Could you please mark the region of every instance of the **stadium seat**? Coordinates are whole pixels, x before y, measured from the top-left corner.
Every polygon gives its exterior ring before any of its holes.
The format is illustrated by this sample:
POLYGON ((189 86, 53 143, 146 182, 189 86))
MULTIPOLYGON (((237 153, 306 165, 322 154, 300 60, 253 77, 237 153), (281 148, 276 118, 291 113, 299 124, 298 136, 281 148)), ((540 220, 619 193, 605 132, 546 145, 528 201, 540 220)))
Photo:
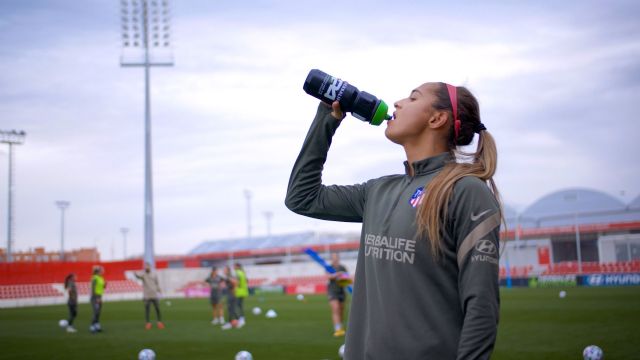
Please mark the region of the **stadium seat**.
POLYGON ((306 285, 319 284, 323 284, 327 282, 327 275, 318 275, 316 276, 301 276, 281 277, 277 278, 274 282, 275 285, 306 285))
POLYGON ((28 284, 24 285, 6 285, 0 286, 0 299, 16 299, 23 298, 46 297, 54 297, 63 296, 63 294, 52 286, 52 284, 28 284))
POLYGON ((248 281, 248 286, 251 287, 255 287, 263 285, 267 282, 268 278, 250 278, 248 281))

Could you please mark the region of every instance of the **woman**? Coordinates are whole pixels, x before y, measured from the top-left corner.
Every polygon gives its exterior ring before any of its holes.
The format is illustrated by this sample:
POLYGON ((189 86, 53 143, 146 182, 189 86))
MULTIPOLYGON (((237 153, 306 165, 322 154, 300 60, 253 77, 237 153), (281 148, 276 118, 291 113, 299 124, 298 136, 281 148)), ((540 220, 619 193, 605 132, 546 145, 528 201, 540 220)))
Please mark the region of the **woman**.
POLYGON ((224 282, 224 278, 218 274, 217 267, 212 266, 210 275, 204 281, 209 284, 210 288, 210 302, 212 309, 213 319, 211 323, 214 325, 220 324, 223 325, 225 324, 223 307, 220 301, 220 287, 222 282, 224 282))
POLYGON ((333 337, 340 337, 345 335, 345 331, 343 327, 343 320, 346 297, 346 293, 344 287, 339 282, 340 278, 348 273, 346 267, 339 262, 339 255, 335 252, 331 254, 331 265, 336 272, 328 275, 327 293, 334 327, 333 337))
POLYGON ((64 283, 64 287, 68 294, 68 299, 67 303, 69 311, 69 315, 68 324, 66 328, 66 332, 74 333, 78 331, 73 327, 73 323, 77 315, 78 295, 76 283, 76 277, 74 273, 71 273, 66 276, 64 283))
POLYGON ((235 289, 236 303, 238 319, 238 327, 240 328, 244 326, 246 322, 244 315, 244 299, 248 297, 249 293, 248 280, 245 271, 240 263, 235 263, 234 266, 237 283, 235 289))
POLYGON ((146 262, 144 263, 144 272, 135 272, 133 276, 142 281, 143 289, 143 300, 145 311, 145 330, 149 330, 153 327, 150 321, 150 308, 152 304, 155 310, 158 329, 164 329, 165 326, 161 319, 161 312, 159 306, 159 299, 161 294, 161 290, 158 278, 156 273, 152 271, 151 264, 146 262))
POLYGON ((393 119, 388 121, 385 136, 405 149, 405 174, 387 176, 350 186, 323 186, 321 174, 332 137, 344 116, 337 101, 331 107, 321 104, 292 171, 285 203, 293 212, 320 219, 363 223, 345 350, 345 359, 486 359, 490 357, 496 337, 499 309, 498 276, 498 253, 499 227, 502 217, 498 193, 492 178, 495 172, 497 155, 494 140, 481 123, 477 100, 466 88, 440 83, 426 83, 413 90, 408 97, 396 102, 393 119), (456 160, 456 147, 470 144, 475 133, 479 134, 477 153, 467 154, 465 163, 456 160))
POLYGON ((106 286, 106 282, 103 276, 104 274, 104 269, 101 265, 96 265, 93 269, 93 274, 91 282, 91 290, 90 301, 93 312, 93 316, 90 327, 90 331, 93 333, 101 332, 102 328, 100 322, 100 318, 102 307, 103 297, 106 286))
POLYGON ((227 308, 229 320, 226 324, 223 324, 221 328, 224 330, 227 330, 233 328, 238 328, 237 300, 235 293, 236 288, 238 283, 236 277, 232 274, 230 266, 225 266, 224 271, 224 281, 226 286, 227 298, 227 308))

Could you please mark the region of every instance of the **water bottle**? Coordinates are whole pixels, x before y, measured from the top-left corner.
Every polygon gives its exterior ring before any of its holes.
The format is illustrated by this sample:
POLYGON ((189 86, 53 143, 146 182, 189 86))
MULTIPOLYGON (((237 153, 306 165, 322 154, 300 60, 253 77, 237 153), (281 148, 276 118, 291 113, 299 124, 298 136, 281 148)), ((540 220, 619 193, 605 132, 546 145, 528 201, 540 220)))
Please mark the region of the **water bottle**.
POLYGON ((343 112, 351 112, 354 117, 367 122, 373 125, 379 125, 385 120, 390 120, 392 117, 387 114, 388 110, 388 105, 383 101, 377 98, 372 94, 359 90, 354 86, 340 79, 327 74, 317 69, 314 69, 309 72, 302 89, 308 94, 328 104, 338 101, 343 112))

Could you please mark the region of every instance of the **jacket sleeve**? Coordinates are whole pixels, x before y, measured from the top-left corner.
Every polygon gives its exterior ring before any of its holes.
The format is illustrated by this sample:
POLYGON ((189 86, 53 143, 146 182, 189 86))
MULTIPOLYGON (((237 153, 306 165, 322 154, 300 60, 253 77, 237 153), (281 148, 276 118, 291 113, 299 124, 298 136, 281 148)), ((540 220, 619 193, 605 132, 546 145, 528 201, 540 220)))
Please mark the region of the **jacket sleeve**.
POLYGON ((340 186, 336 185, 326 186, 322 184, 322 171, 333 136, 340 123, 330 114, 331 108, 321 103, 318 108, 317 113, 308 132, 299 155, 294 165, 289 182, 285 201, 285 205, 292 211, 298 214, 325 220, 352 222, 361 222, 364 207, 365 191, 365 184, 361 184, 346 186, 340 186))
POLYGON ((493 350, 496 338, 499 316, 499 235, 501 216, 499 204, 485 182, 475 177, 465 177, 456 184, 450 206, 450 215, 453 219, 452 232, 457 245, 458 281, 460 302, 464 316, 464 321, 458 347, 457 359, 489 359, 493 350))

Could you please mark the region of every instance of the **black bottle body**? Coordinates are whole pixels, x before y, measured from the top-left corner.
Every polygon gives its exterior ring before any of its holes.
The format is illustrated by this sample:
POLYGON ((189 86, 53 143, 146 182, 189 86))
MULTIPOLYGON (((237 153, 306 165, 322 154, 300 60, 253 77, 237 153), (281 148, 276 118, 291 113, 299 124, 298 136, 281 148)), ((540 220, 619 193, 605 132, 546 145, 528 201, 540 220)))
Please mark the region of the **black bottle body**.
POLYGON ((315 97, 328 104, 338 101, 342 110, 346 112, 350 112, 357 118, 375 125, 379 125, 382 121, 390 118, 387 114, 388 107, 384 101, 380 100, 371 94, 359 90, 354 86, 345 81, 325 73, 317 69, 314 69, 309 72, 302 89, 308 94, 315 97))

